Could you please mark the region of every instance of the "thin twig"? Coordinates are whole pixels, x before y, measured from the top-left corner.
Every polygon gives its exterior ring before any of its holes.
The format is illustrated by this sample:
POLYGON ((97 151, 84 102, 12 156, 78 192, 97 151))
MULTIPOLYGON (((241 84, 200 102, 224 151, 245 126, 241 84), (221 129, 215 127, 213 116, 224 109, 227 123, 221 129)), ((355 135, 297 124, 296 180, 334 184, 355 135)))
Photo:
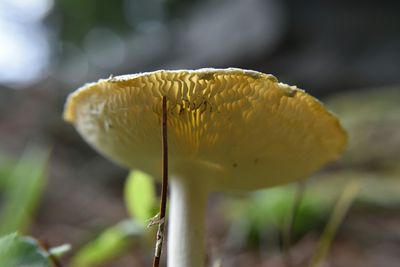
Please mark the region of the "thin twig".
POLYGON ((297 184, 295 194, 293 201, 293 204, 292 209, 287 220, 283 233, 283 250, 285 265, 287 267, 292 267, 293 265, 291 253, 290 248, 291 250, 292 241, 293 229, 296 218, 296 216, 300 207, 305 190, 306 186, 306 182, 302 181, 297 184))
POLYGON ((161 192, 160 211, 158 227, 157 235, 156 240, 155 253, 153 263, 153 267, 159 267, 160 259, 162 250, 162 246, 164 237, 164 232, 165 218, 167 197, 168 187, 168 154, 167 131, 167 101, 165 96, 163 96, 162 101, 162 185, 161 192))

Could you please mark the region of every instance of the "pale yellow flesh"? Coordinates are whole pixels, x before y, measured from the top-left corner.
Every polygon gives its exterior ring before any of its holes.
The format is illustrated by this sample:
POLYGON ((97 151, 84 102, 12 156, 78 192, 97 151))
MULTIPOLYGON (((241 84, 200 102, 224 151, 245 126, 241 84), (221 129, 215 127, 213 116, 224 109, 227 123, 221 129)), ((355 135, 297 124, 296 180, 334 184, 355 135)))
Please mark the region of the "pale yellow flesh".
POLYGON ((336 117, 326 110, 320 102, 303 91, 277 82, 275 77, 257 72, 237 69, 200 69, 202 70, 162 71, 116 77, 86 85, 70 95, 65 107, 64 118, 75 125, 78 131, 86 141, 103 154, 118 163, 127 167, 140 169, 158 177, 160 172, 161 160, 161 106, 162 96, 166 95, 168 103, 168 133, 170 168, 170 174, 189 179, 200 176, 215 189, 228 190, 248 190, 262 188, 303 179, 340 155, 345 148, 347 137, 336 117))

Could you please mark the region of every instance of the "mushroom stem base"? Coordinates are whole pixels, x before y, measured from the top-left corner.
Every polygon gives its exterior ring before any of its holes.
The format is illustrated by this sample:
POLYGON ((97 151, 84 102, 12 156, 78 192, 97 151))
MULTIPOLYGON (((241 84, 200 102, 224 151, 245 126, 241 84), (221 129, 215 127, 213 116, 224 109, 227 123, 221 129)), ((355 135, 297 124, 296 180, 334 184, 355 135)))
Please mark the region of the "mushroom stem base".
POLYGON ((171 191, 168 230, 168 267, 205 267, 204 241, 205 221, 205 211, 207 202, 208 190, 207 186, 199 179, 193 179, 175 178, 173 177, 170 182, 170 187, 171 191))

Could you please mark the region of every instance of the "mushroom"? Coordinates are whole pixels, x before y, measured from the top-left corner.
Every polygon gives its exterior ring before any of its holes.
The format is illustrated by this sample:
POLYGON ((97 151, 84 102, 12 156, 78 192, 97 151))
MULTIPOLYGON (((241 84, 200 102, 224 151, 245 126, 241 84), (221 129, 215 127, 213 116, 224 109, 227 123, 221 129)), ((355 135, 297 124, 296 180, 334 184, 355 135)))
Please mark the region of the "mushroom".
POLYGON ((206 68, 197 70, 166 70, 113 77, 85 85, 69 96, 64 111, 64 119, 73 124, 85 140, 99 152, 122 166, 142 170, 156 177, 161 164, 160 150, 161 144, 160 127, 162 115, 162 97, 167 98, 170 187, 171 188, 168 241, 168 267, 201 267, 205 266, 204 253, 204 230, 205 212, 208 195, 213 191, 237 191, 261 189, 304 179, 327 163, 337 159, 346 146, 347 136, 336 117, 317 100, 298 88, 281 83, 273 76, 254 71, 233 68, 223 69, 206 68))

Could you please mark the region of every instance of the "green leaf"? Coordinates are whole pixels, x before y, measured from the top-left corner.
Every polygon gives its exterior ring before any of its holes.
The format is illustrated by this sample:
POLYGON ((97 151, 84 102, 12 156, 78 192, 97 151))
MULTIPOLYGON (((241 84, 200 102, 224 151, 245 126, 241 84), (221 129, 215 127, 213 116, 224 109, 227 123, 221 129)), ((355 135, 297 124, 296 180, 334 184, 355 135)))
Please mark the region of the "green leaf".
POLYGON ((45 171, 49 153, 36 147, 31 147, 26 150, 21 158, 12 171, 2 188, 3 200, 3 207, 0 213, 0 234, 4 234, 17 231, 24 231, 28 225, 31 218, 37 205, 45 184, 45 171))
MULTIPOLYGON (((246 200, 247 206, 245 209, 248 218, 261 230, 265 229, 267 223, 269 228, 280 229, 290 213, 292 212, 294 197, 294 190, 293 186, 287 186, 283 187, 280 187, 254 192, 250 199, 246 200)), ((308 189, 303 196, 297 213, 295 227, 302 225, 312 225, 312 221, 317 219, 316 217, 325 214, 323 212, 330 203, 325 201, 314 194, 308 189)))
POLYGON ((135 240, 135 238, 141 237, 144 231, 144 226, 140 223, 130 220, 126 220, 104 231, 95 239, 91 241, 78 251, 72 260, 70 266, 75 267, 86 267, 97 266, 100 264, 104 264, 122 254, 126 251, 135 240))
MULTIPOLYGON (((255 245, 259 243, 262 236, 267 234, 271 237, 275 233, 282 231, 287 223, 287 219, 293 210, 294 196, 295 192, 292 185, 262 190, 247 194, 245 198, 239 199, 231 200, 223 206, 223 212, 229 217, 229 221, 233 221, 232 231, 241 232, 241 237, 236 234, 232 234, 232 238, 236 238, 240 242, 255 245)), ((332 205, 333 199, 316 193, 315 190, 308 188, 303 195, 298 208, 292 230, 293 239, 296 239, 311 229, 322 224, 326 221, 327 213, 328 208, 332 205)))
POLYGON ((0 238, 0 266, 17 267, 21 266, 38 267, 51 267, 52 265, 48 252, 39 246, 38 242, 34 239, 29 237, 23 237, 14 233, 0 238))
POLYGON ((151 176, 147 174, 140 171, 135 170, 130 173, 127 179, 125 186, 125 190, 124 195, 127 208, 132 217, 133 217, 145 225, 149 219, 155 215, 155 210, 157 203, 157 198, 156 196, 154 182, 151 176))

